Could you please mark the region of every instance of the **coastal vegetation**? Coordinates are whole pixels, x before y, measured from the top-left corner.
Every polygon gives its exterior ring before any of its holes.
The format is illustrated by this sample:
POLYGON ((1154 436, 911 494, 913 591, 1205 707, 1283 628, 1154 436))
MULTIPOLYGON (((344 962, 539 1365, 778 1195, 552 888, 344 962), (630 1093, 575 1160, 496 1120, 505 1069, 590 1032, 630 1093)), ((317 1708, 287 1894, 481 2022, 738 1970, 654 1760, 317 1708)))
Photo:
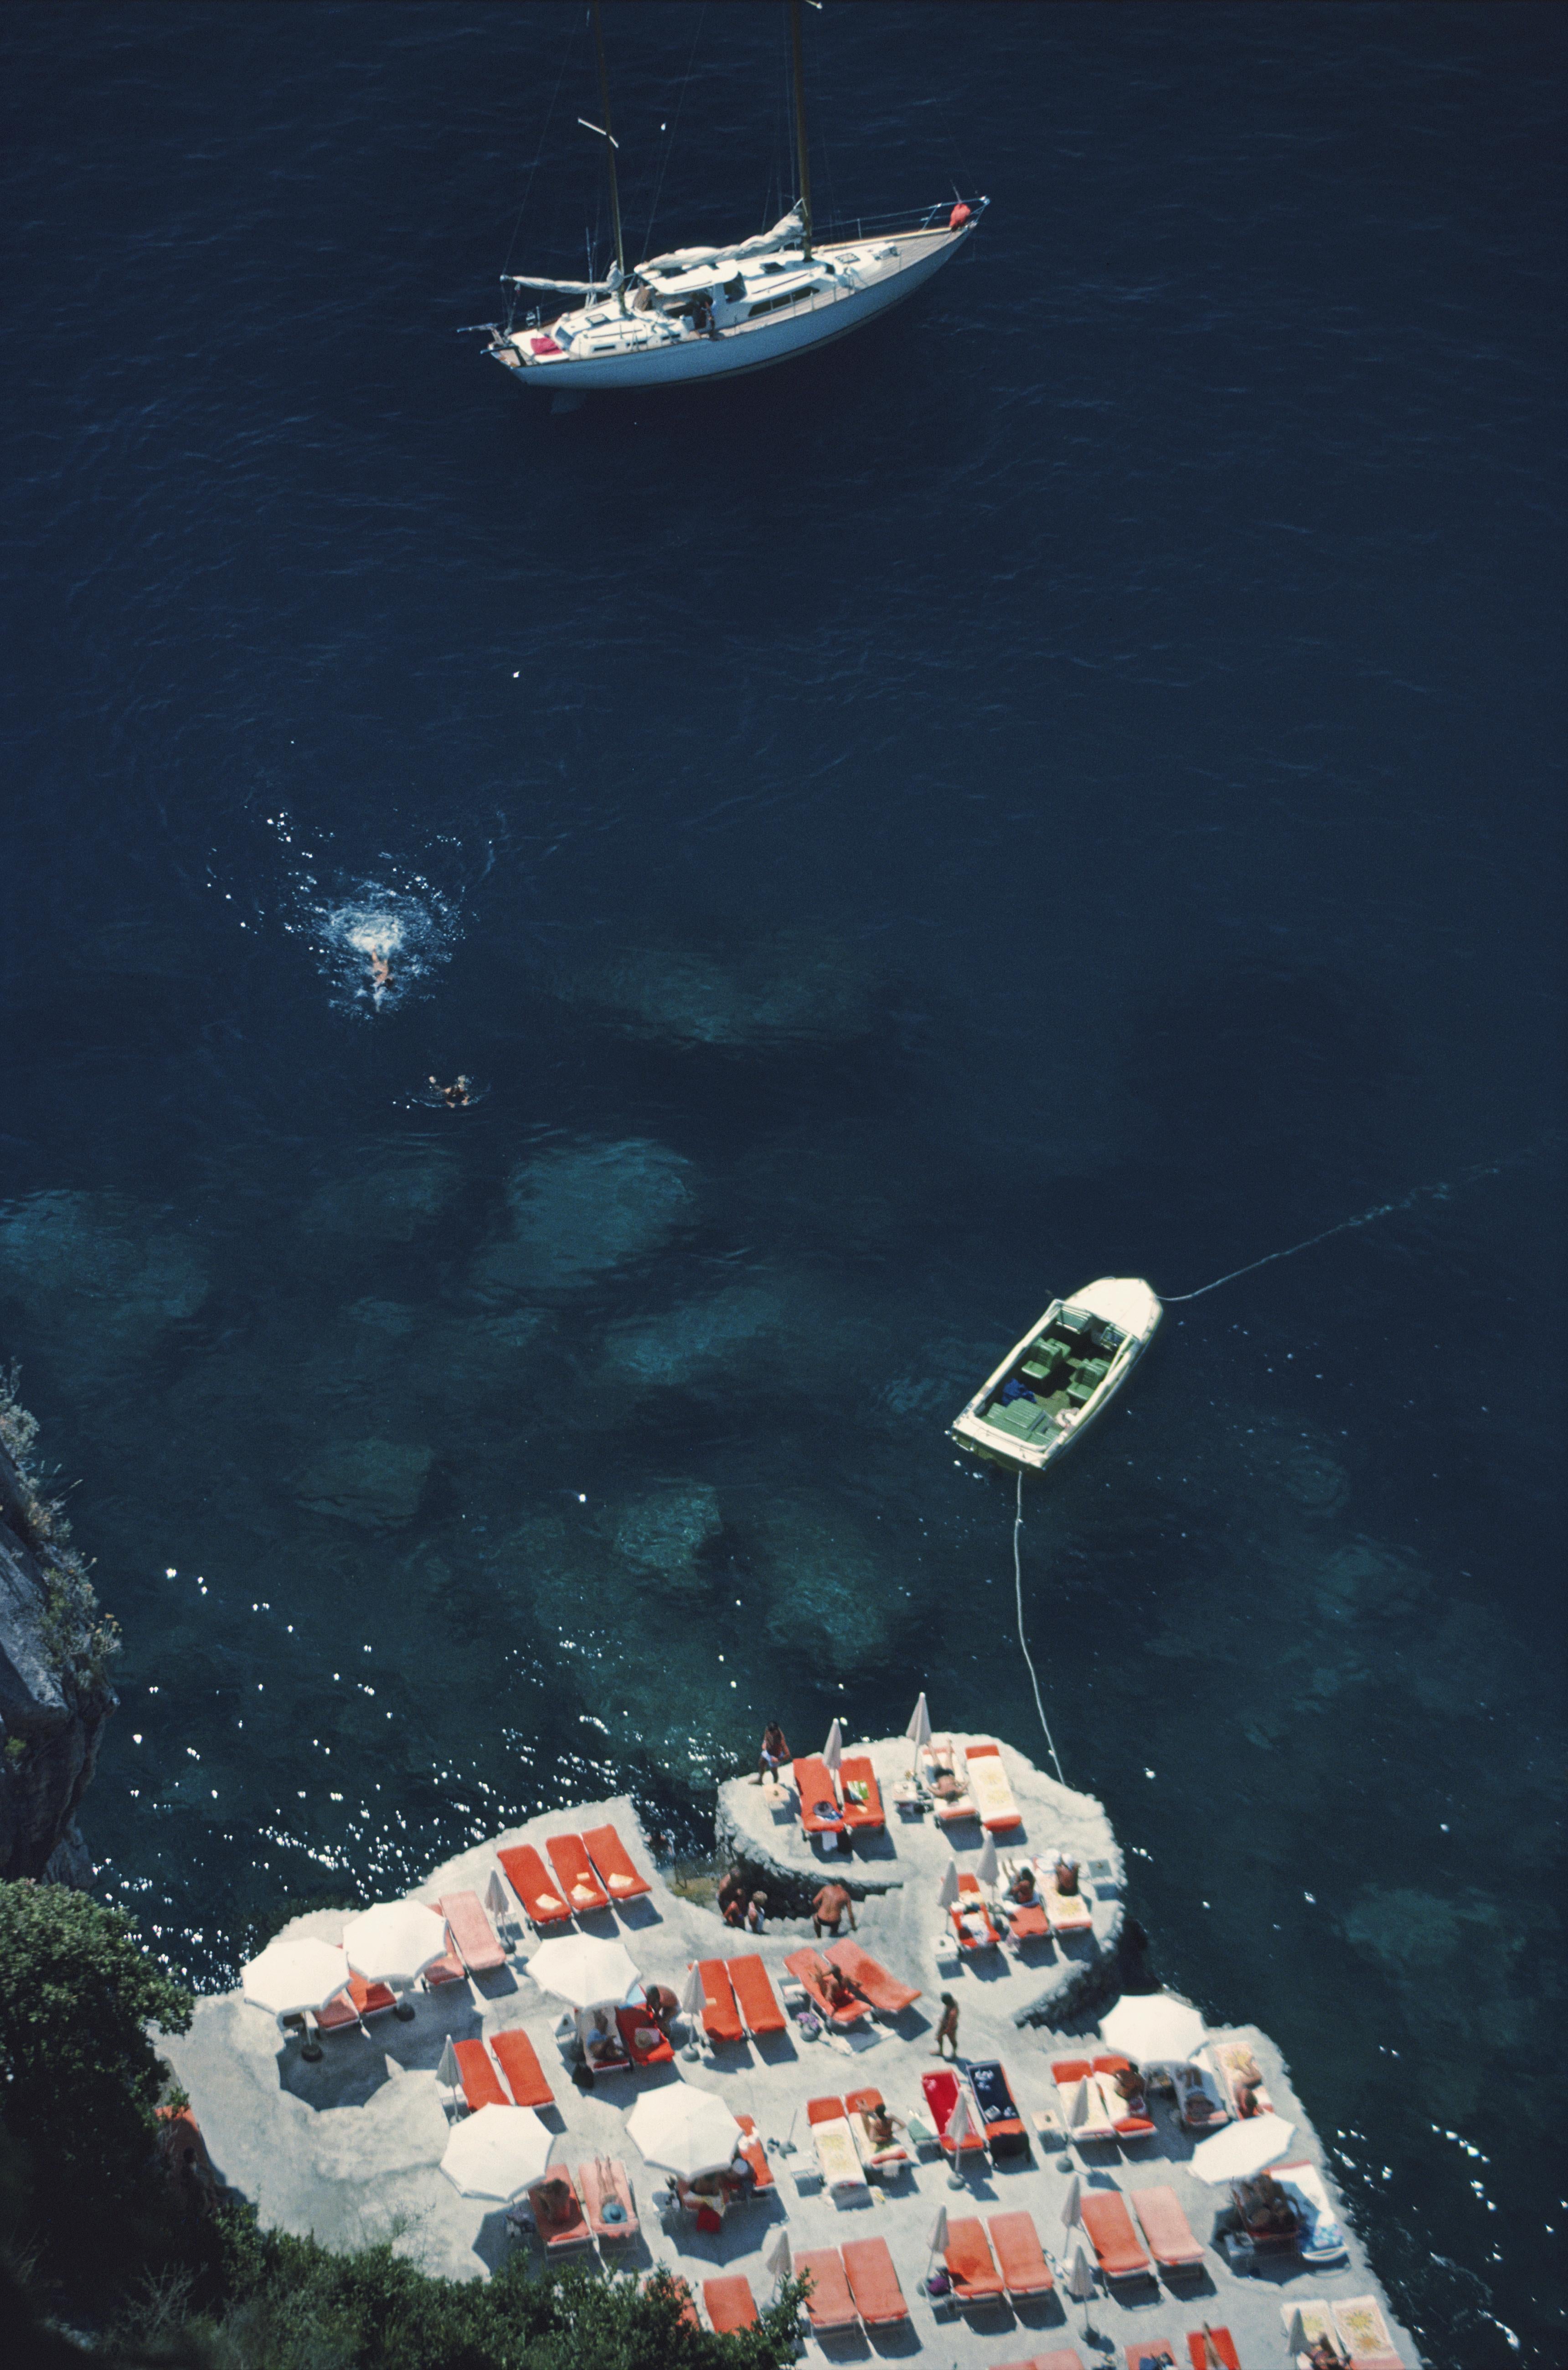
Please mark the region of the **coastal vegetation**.
POLYGON ((61 1887, 26 1881, 0 1884, 0 2321, 24 2334, 7 2359, 23 2366, 88 2362, 167 2365, 174 2370, 770 2370, 794 2360, 798 2284, 789 2282, 753 2330, 720 2338, 686 2319, 686 2297, 670 2276, 597 2278, 579 2269, 537 2273, 521 2249, 490 2282, 430 2277, 389 2238, 348 2255, 258 2225, 251 2212, 182 2149, 159 2143, 187 2101, 169 2083, 152 2036, 188 2030, 194 2000, 143 1948, 124 1914, 61 1887))

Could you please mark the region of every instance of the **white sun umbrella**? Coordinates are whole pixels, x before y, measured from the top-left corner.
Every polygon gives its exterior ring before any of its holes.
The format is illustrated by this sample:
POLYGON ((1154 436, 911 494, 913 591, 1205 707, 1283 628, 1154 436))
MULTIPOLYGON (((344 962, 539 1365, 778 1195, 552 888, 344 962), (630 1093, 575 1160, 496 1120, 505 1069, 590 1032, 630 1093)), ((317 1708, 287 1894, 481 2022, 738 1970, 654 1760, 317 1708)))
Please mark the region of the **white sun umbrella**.
POLYGON ((1163 1991, 1159 1994, 1125 1996, 1100 2019, 1100 2031, 1108 2047, 1145 2065, 1151 2063, 1186 2064, 1204 2039, 1204 2021, 1196 2008, 1163 1991))
POLYGON ((780 2224, 762 2250, 762 2260, 765 2269, 776 2279, 787 2278, 792 2270, 793 2261, 790 2229, 788 2224, 780 2224))
POLYGON ((1198 2143, 1190 2157, 1190 2169, 1208 2184, 1216 2185, 1250 2176, 1278 2158, 1291 2143, 1295 2127, 1292 2123, 1271 2112, 1232 2123, 1209 2138, 1198 2143))
POLYGON ((318 2011, 348 1986, 351 1970, 343 1949, 308 1937, 280 1937, 242 1969, 242 1989, 245 1999, 276 2017, 318 2011))
POLYGON ((427 1967, 444 1955, 446 1947, 445 1920, 424 1904, 407 1899, 375 1905, 350 1919, 343 1928, 343 1946, 352 1971, 368 1982, 385 1984, 402 1990, 411 1987, 427 1967))
POLYGON ((831 1725, 823 1752, 823 1758, 829 1770, 836 1775, 841 1766, 843 1748, 841 1726, 839 1720, 836 1717, 831 1725))
POLYGON ((1078 2081, 1074 2096, 1074 2101, 1069 2119, 1069 2128, 1074 2131, 1079 2130, 1087 2124, 1090 2119, 1091 2096, 1090 2077, 1086 2076, 1078 2081))
POLYGON ((945 1909, 950 1908, 957 1901, 959 1891, 957 1864, 950 1859, 945 1868, 939 1885, 938 1900, 940 1906, 945 1909))
POLYGON ((1081 2239, 1076 2243, 1066 2279, 1067 2293, 1075 2301, 1089 2302, 1098 2294, 1095 2267, 1081 2239))
POLYGON ((639 1980, 639 1971, 620 1941, 576 1934, 542 1942, 526 1963, 529 1975, 544 1989, 581 2008, 623 2000, 632 1984, 639 1980))
POLYGON ((949 2242, 949 2223, 947 2208, 944 2204, 939 2208, 930 2227, 928 2238, 928 2259, 946 2249, 949 2242))
POLYGON ((679 1997, 680 2011, 686 2017, 699 2016, 705 2003, 705 1994, 700 1963, 694 1962, 689 1968, 686 1982, 679 1997))
POLYGON ((498 1871, 492 1868, 484 1897, 487 1908, 494 1918, 502 1925, 510 1922, 513 1914, 513 1903, 498 1871))
POLYGON ((1061 2218, 1064 2228, 1069 2231, 1078 2223, 1081 2201, 1081 2183, 1078 2176, 1076 2172, 1069 2181, 1062 2208, 1061 2218))
POLYGON ((627 2131, 649 2166, 668 2170, 687 2180, 725 2169, 732 2160, 743 2134, 736 2119, 719 2096, 683 2081, 643 2093, 628 2119, 627 2131))
POLYGON ((926 1693, 922 1690, 905 1732, 917 1751, 930 1744, 932 1732, 928 1708, 926 1693))
POLYGON ((455 2093, 461 2083, 461 2075, 452 2039, 448 2036, 437 2070, 436 2077, 438 2084, 455 2093))
POLYGON ((533 2110, 490 2102, 454 2127, 441 2162, 441 2169, 464 2195, 510 2202, 543 2176, 556 2138, 533 2110))
POLYGON ((995 1887, 999 1878, 998 1857, 994 1835, 987 1833, 982 1849, 976 1870, 977 1879, 984 1887, 995 1887))

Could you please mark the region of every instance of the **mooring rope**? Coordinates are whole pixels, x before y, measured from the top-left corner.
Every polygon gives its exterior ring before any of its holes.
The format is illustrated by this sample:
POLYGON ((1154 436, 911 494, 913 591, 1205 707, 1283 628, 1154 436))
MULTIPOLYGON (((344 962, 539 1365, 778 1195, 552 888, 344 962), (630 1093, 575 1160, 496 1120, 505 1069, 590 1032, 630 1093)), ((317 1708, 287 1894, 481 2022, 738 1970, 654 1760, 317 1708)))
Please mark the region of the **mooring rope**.
POLYGON ((1018 1475, 1013 1538, 1013 1556, 1015 1570, 1015 1593, 1020 1643, 1030 1674, 1038 1713, 1058 1780, 1065 1786, 1066 1781, 1044 1709, 1035 1666, 1029 1650, 1024 1625, 1022 1599, 1020 1536, 1022 1525, 1022 1499, 1023 1473, 1021 1468, 1018 1475))

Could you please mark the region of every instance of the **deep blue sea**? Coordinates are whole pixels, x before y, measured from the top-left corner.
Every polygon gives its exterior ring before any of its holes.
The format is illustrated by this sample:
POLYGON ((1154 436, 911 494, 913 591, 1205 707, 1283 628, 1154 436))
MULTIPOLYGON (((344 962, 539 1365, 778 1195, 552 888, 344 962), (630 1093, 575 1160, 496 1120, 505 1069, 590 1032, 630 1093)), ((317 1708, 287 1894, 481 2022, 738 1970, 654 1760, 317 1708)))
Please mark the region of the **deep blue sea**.
MULTIPOLYGON (((1256 2019, 1282 2043, 1396 2297, 1435 2363, 1559 2364, 1568 2343, 1562 2255, 1562 11, 1551 6, 834 6, 806 18, 818 219, 984 191, 983 230, 922 297, 825 354, 727 387, 548 411, 455 332, 497 310, 499 271, 607 260, 592 50, 580 7, 12 5, 0 25, 7 293, 0 1321, 125 1638, 119 1713, 85 1815, 103 1888, 202 1985, 231 1979, 251 1920, 279 1901, 373 1896, 535 1808, 624 1783, 686 1850, 773 1711, 796 1739, 901 1728, 922 1685, 938 1721, 1042 1745, 1013 1628, 1009 1482, 959 1468, 943 1424, 1053 1294, 1119 1271, 1175 1295, 1352 1214, 1389 1214, 1171 1312, 1119 1409, 1024 1506, 1025 1607, 1066 1776, 1103 1797, 1129 1849, 1156 1967, 1222 2019, 1256 2019), (460 1071, 481 1091, 457 1112, 421 1099, 460 1071)), ((749 235, 791 195, 781 8, 608 4, 604 14, 633 251, 749 235)))

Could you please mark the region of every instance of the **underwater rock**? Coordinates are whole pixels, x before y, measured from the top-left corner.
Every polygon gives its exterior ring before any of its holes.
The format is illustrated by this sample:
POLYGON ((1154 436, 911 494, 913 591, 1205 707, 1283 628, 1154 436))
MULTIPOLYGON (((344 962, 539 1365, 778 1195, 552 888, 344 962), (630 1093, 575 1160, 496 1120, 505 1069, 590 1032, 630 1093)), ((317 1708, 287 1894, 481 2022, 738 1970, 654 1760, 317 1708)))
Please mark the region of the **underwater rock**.
POLYGON ((665 1315, 612 1329, 603 1373, 605 1379, 628 1378, 640 1385, 674 1387, 729 1364, 762 1335, 779 1327, 784 1311, 777 1295, 755 1286, 739 1285, 707 1299, 681 1306, 665 1315))
POLYGON ((688 1047, 744 1048, 790 1039, 843 1041, 867 1033, 876 1017, 877 967, 865 951, 808 930, 782 930, 732 942, 721 935, 705 946, 649 945, 622 951, 556 981, 561 999, 602 1013, 628 1032, 688 1047))
POLYGON ((395 1527, 409 1521, 416 1511, 434 1457, 430 1448, 375 1437, 329 1443, 297 1468, 285 1482, 290 1493, 313 1511, 334 1516, 368 1529, 395 1527))
POLYGON ((299 1223, 307 1234, 351 1237, 387 1243, 409 1243, 421 1227, 442 1215, 458 1193, 462 1181, 460 1166, 451 1154, 425 1145, 387 1146, 380 1165, 358 1168, 352 1174, 320 1186, 306 1205, 299 1223))
POLYGON ((836 1679, 854 1667, 880 1659, 889 1644, 888 1578, 868 1544, 855 1536, 852 1518, 833 1501, 797 1499, 774 1502, 757 1523, 766 1557, 768 1607, 765 1623, 766 1635, 803 1668, 836 1679))
POLYGON ((646 1254, 692 1214, 691 1166, 683 1156, 654 1142, 634 1139, 613 1144, 564 1146, 547 1150, 514 1171, 506 1192, 512 1214, 511 1233, 480 1254, 471 1271, 471 1284, 483 1296, 543 1289, 569 1289, 646 1254))
POLYGON ((1337 1551, 1318 1571, 1313 1587, 1318 1611, 1328 1620, 1342 1624, 1389 1615, 1413 1615, 1431 1593, 1431 1582, 1406 1555, 1365 1537, 1337 1551))
POLYGON ((706 1593, 707 1582, 697 1560, 702 1549, 721 1535, 723 1527, 717 1492, 709 1484, 694 1483, 664 1489, 626 1509, 614 1534, 617 1552, 637 1569, 656 1574, 684 1593, 706 1593))
POLYGON ((208 1295, 205 1269, 183 1237, 160 1226, 154 1214, 123 1196, 52 1190, 0 1208, 0 1299, 14 1298, 45 1333, 45 1353, 57 1372, 75 1385, 91 1385, 150 1353, 164 1329, 193 1315, 208 1295))

